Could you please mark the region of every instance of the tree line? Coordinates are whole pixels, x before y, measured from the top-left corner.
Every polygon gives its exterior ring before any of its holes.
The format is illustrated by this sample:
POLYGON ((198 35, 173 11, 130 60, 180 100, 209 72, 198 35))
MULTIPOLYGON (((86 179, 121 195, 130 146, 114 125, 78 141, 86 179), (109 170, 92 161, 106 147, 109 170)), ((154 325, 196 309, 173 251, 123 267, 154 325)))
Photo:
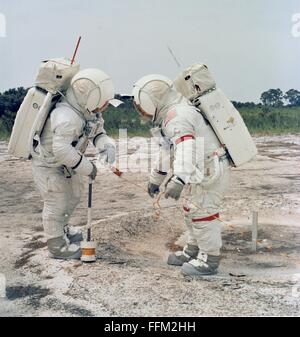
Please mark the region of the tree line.
POLYGON ((278 88, 279 89, 270 89, 262 93, 260 99, 260 103, 256 104, 253 102, 245 102, 245 103, 233 101, 233 103, 237 108, 244 107, 262 107, 262 106, 266 107, 270 107, 279 108, 284 106, 289 107, 300 107, 300 92, 295 89, 291 89, 285 92, 278 88))
MULTIPOLYGON (((270 89, 261 94, 260 103, 248 102, 239 102, 233 101, 233 104, 241 111, 242 115, 245 118, 246 124, 251 128, 255 119, 255 125, 266 125, 274 119, 276 121, 282 121, 292 116, 288 116, 289 111, 295 116, 292 117, 300 120, 300 110, 294 109, 300 106, 300 92, 295 89, 291 89, 284 93, 281 89, 270 89), (277 108, 284 108, 284 117, 277 117, 283 112, 277 108), (286 108, 291 108, 290 111, 286 108)), ((150 123, 146 123, 140 119, 133 106, 132 101, 132 97, 116 95, 115 97, 125 102, 117 108, 109 107, 105 112, 105 126, 107 131, 114 132, 121 128, 127 129, 136 134, 143 133, 149 130, 150 123)), ((17 112, 28 90, 22 87, 10 89, 0 94, 0 137, 4 136, 8 137, 12 129, 17 112)))
MULTIPOLYGON (((132 98, 129 96, 124 96, 116 95, 116 98, 122 100, 124 103, 117 108, 110 106, 105 110, 105 127, 107 131, 114 132, 121 128, 136 131, 136 133, 142 133, 149 130, 149 123, 142 122, 140 119, 132 104, 132 98)), ((12 129, 17 112, 28 90, 22 87, 14 89, 10 89, 0 94, 0 138, 8 138, 12 129)))

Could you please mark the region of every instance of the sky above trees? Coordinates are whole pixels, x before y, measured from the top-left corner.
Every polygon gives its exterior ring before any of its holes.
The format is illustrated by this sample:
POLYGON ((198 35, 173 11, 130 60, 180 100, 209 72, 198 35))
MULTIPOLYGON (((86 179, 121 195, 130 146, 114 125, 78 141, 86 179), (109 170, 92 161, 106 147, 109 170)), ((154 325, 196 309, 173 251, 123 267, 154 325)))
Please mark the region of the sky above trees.
POLYGON ((118 93, 130 95, 133 83, 145 74, 160 73, 172 78, 176 77, 180 70, 170 55, 167 46, 171 47, 183 68, 195 62, 204 62, 209 66, 218 84, 232 100, 258 102, 261 93, 271 88, 280 88, 285 92, 292 88, 300 90, 299 76, 300 70, 300 37, 293 36, 293 28, 296 23, 292 21, 293 15, 300 12, 299 0, 200 0, 151 0, 147 1, 133 0, 91 0, 87 1, 75 0, 0 0, 0 11, 6 18, 6 37, 0 37, 0 91, 20 86, 28 87, 32 85, 40 61, 47 58, 65 56, 71 57, 78 36, 83 35, 82 43, 77 57, 83 68, 92 67, 101 68, 113 77, 118 93))

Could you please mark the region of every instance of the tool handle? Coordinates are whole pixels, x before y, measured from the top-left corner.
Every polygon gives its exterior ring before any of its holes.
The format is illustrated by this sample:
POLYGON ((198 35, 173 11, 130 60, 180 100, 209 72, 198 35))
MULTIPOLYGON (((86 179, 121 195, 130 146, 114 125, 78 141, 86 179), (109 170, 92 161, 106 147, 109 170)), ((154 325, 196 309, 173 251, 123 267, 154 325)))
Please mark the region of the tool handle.
POLYGON ((89 181, 88 196, 88 216, 87 223, 88 227, 87 234, 87 241, 90 242, 91 240, 91 236, 92 218, 92 203, 93 181, 90 177, 89 181))
POLYGON ((117 167, 113 167, 113 173, 120 178, 121 176, 122 178, 123 172, 120 171, 117 167))
POLYGON ((111 166, 111 170, 116 176, 121 177, 123 174, 124 173, 120 171, 117 167, 111 166))
POLYGON ((89 181, 88 196, 88 208, 92 208, 92 204, 93 188, 93 181, 90 177, 89 181))

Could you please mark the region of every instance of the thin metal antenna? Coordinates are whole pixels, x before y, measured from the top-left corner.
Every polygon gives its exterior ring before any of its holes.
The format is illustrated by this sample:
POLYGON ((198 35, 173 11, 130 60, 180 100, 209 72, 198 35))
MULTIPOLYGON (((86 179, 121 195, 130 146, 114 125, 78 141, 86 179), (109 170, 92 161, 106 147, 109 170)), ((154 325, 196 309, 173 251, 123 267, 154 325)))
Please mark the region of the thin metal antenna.
POLYGON ((169 51, 171 55, 178 67, 179 68, 181 68, 181 64, 180 64, 172 50, 169 46, 167 46, 168 50, 169 51))
POLYGON ((71 61, 71 65, 73 65, 74 62, 78 51, 78 49, 80 45, 81 40, 81 36, 80 36, 77 43, 73 56, 71 61))

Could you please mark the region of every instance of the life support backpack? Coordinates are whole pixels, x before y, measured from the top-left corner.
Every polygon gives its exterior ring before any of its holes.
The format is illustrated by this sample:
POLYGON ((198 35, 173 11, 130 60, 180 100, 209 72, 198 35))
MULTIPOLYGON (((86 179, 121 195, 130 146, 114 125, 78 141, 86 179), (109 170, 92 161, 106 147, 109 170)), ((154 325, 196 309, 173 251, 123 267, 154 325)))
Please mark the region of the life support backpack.
POLYGON ((79 65, 73 63, 69 60, 65 58, 58 58, 44 61, 43 61, 40 66, 34 86, 30 88, 21 105, 17 113, 9 143, 8 152, 13 156, 24 159, 28 159, 40 155, 37 151, 37 146, 40 142, 40 137, 43 131, 48 116, 67 89, 73 76, 79 71, 79 65))
POLYGON ((228 99, 221 89, 216 87, 216 83, 206 65, 202 64, 195 64, 185 70, 175 79, 174 84, 176 90, 191 101, 200 111, 205 119, 209 122, 220 142, 230 157, 233 166, 238 167, 252 160, 257 154, 257 148, 239 112, 228 99))

